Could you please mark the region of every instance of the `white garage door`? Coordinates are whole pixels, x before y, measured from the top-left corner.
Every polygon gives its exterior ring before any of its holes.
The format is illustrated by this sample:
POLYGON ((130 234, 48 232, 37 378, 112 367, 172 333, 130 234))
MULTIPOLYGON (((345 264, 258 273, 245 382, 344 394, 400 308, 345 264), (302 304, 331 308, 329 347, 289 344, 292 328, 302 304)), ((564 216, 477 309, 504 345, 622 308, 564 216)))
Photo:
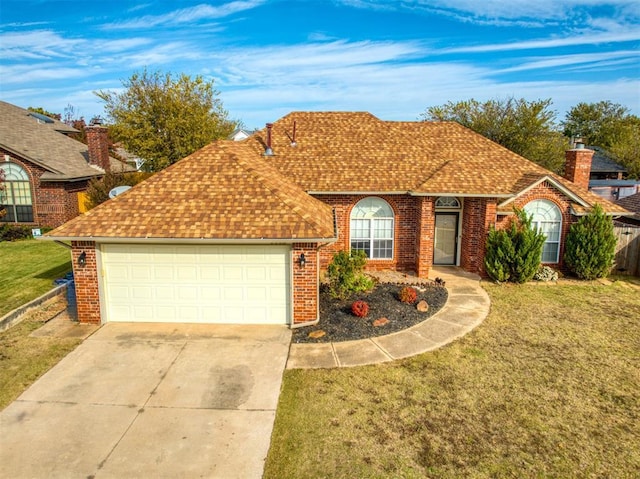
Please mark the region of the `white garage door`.
POLYGON ((288 324, 290 317, 290 246, 223 245, 219 246, 102 244, 101 249, 104 275, 103 288, 107 321, 266 324, 288 324))

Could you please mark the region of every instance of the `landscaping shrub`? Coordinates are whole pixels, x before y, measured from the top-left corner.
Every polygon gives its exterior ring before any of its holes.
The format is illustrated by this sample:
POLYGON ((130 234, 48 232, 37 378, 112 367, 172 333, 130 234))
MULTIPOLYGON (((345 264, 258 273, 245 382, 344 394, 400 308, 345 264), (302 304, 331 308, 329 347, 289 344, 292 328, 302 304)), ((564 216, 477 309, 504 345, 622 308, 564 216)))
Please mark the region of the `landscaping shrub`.
POLYGON ((541 265, 536 273, 533 278, 533 280, 546 282, 547 281, 557 281, 559 276, 557 271, 550 267, 545 265, 541 265))
POLYGON ((523 283, 532 279, 540 266, 542 250, 546 238, 543 233, 532 227, 532 218, 523 210, 515 209, 515 215, 508 228, 501 230, 491 229, 486 242, 485 267, 487 274, 496 281, 500 282, 509 281, 517 283, 523 283))
POLYGON ((596 204, 592 211, 586 216, 582 217, 579 221, 571 226, 566 242, 564 259, 566 264, 573 273, 580 278, 590 280, 604 277, 608 275, 614 263, 615 255, 615 249, 617 240, 614 232, 612 219, 606 215, 600 205, 596 204))
POLYGON ((353 303, 351 307, 352 314, 360 318, 362 318, 366 317, 369 311, 369 306, 365 301, 359 300, 353 303))
POLYGON ((0 241, 12 241, 24 239, 28 239, 32 238, 31 227, 21 225, 7 224, 2 224, 0 227, 0 241))
POLYGON ((352 250, 349 254, 345 251, 340 251, 334 254, 332 261, 328 266, 327 273, 329 284, 329 289, 332 296, 336 298, 345 299, 352 294, 369 290, 373 287, 374 283, 372 279, 364 275, 362 272, 366 263, 366 255, 363 251, 357 250, 352 250))
POLYGON ((417 291, 413 287, 405 286, 400 291, 398 296, 400 301, 411 304, 415 303, 417 299, 417 291))

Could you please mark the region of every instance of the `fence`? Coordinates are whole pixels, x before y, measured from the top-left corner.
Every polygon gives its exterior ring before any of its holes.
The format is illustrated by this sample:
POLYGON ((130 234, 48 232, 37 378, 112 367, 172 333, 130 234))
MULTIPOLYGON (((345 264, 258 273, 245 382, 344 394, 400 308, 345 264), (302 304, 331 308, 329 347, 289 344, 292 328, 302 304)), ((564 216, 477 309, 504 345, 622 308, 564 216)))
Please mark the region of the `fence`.
POLYGON ((618 240, 616 251, 616 263, 614 267, 614 272, 620 274, 624 274, 640 276, 640 227, 626 226, 617 226, 613 228, 618 240))

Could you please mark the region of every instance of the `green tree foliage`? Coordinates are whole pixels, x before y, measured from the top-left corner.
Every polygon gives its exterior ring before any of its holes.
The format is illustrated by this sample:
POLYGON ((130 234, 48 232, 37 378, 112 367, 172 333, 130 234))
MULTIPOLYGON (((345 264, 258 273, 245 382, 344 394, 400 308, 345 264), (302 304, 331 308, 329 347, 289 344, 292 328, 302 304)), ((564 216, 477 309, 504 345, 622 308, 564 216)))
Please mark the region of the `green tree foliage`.
POLYGON ((94 93, 105 102, 105 111, 112 122, 110 131, 116 141, 120 141, 127 150, 145 160, 144 169, 148 171, 158 171, 178 161, 216 139, 226 138, 235 128, 236 123, 227 118, 228 114, 224 109, 212 81, 206 81, 200 75, 193 78, 184 74, 174 77, 169 73, 149 72, 145 69, 142 73, 135 73, 123 83, 125 90, 120 93, 109 91, 99 91, 94 93))
POLYGON ((627 167, 630 177, 640 178, 640 117, 630 114, 628 109, 622 105, 613 103, 609 101, 601 101, 596 103, 580 103, 572 108, 567 114, 563 123, 565 136, 574 137, 582 137, 586 144, 601 147, 613 154, 615 160, 627 167))
POLYGON ((556 114, 551 108, 552 103, 551 99, 528 102, 524 99, 509 98, 505 100, 491 100, 481 103, 474 99, 457 102, 449 102, 444 105, 429 107, 421 116, 422 120, 455 121, 496 142, 516 153, 554 172, 561 172, 564 165, 564 153, 569 145, 568 139, 557 130, 555 122, 556 114))
POLYGON ((491 229, 487 238, 485 254, 485 268, 488 275, 497 282, 509 281, 517 283, 523 283, 531 280, 538 270, 540 265, 543 246, 546 238, 542 232, 532 227, 532 217, 528 216, 524 210, 516 209, 515 215, 508 228, 501 230, 491 229))
POLYGON ((566 240, 564 259, 570 270, 580 278, 590 280, 605 277, 609 274, 614 262, 615 256, 616 239, 612 218, 606 215, 600 205, 596 204, 592 211, 586 216, 582 217, 578 222, 572 225, 566 240))
POLYGON ((112 172, 108 172, 101 178, 95 178, 89 181, 86 191, 87 197, 87 208, 90 209, 108 200, 110 191, 117 186, 134 186, 150 176, 150 173, 136 172, 132 173, 112 172))
POLYGON ((56 120, 61 120, 62 117, 61 114, 53 113, 48 111, 41 107, 28 107, 27 110, 31 112, 40 114, 56 120))
POLYGON ((373 281, 362 273, 366 262, 366 255, 364 251, 358 250, 352 250, 350 253, 345 251, 340 251, 334 254, 332 261, 329 265, 327 271, 330 291, 332 296, 337 298, 344 299, 355 293, 370 290, 373 286, 373 281))

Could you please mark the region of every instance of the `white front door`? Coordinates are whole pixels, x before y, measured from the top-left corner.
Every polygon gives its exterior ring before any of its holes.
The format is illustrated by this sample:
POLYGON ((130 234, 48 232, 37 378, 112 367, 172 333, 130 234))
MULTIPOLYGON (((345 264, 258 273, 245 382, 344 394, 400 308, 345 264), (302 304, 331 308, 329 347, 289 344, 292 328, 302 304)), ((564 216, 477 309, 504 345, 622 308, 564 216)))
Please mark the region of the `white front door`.
POLYGON ((434 257, 434 264, 445 265, 455 265, 456 261, 458 224, 458 213, 436 213, 435 222, 434 257))
POLYGON ((291 315, 290 247, 279 245, 258 246, 254 245, 152 245, 102 244, 101 255, 104 274, 102 287, 105 304, 106 321, 149 322, 232 323, 245 324, 289 324, 291 315))

